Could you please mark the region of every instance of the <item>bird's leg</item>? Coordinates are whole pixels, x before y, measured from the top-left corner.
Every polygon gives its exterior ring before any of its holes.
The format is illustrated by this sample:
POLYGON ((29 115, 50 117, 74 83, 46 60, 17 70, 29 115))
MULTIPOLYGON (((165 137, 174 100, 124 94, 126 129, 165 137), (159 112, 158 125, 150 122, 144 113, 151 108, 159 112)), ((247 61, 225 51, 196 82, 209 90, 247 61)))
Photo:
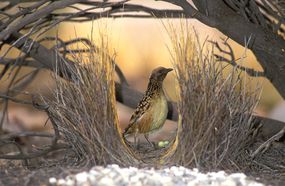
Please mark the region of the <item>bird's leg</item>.
POLYGON ((134 141, 136 149, 139 149, 139 145, 138 136, 138 129, 136 128, 134 136, 134 141))
POLYGON ((151 142, 150 142, 148 138, 149 136, 149 134, 144 134, 144 136, 148 143, 154 148, 155 148, 155 145, 151 142))

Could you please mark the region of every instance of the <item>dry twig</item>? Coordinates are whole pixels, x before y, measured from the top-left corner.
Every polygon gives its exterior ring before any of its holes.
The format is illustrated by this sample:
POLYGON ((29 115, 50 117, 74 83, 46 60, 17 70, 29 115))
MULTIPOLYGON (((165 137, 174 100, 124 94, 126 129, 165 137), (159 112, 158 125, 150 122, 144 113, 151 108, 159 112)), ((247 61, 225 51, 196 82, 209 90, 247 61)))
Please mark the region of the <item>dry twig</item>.
POLYGON ((253 158, 255 158, 258 154, 262 154, 266 151, 267 151, 274 141, 277 141, 281 139, 285 134, 285 127, 283 127, 279 132, 266 141, 257 148, 250 156, 253 158))

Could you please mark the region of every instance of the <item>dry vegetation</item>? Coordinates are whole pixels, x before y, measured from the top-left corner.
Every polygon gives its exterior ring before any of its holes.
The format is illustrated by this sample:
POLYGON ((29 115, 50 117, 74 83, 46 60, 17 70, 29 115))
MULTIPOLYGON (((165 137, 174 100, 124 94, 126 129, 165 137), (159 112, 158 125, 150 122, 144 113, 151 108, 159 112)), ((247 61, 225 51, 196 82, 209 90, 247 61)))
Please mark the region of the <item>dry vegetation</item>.
POLYGON ((252 114, 258 102, 258 91, 254 87, 251 91, 247 85, 248 78, 244 76, 240 76, 240 72, 234 68, 228 73, 224 73, 225 66, 220 63, 216 62, 213 52, 213 48, 206 47, 207 43, 200 44, 198 37, 193 30, 185 23, 181 23, 179 30, 170 24, 167 28, 171 41, 172 46, 170 49, 178 78, 178 84, 180 92, 180 100, 178 104, 180 115, 179 129, 176 143, 177 148, 172 156, 168 157, 168 162, 179 164, 190 167, 197 167, 203 169, 241 169, 241 162, 247 157, 243 154, 251 137, 253 120, 252 114))
MULTIPOLYGON (((281 170, 274 161, 270 160, 276 151, 266 157, 253 159, 250 155, 255 148, 253 145, 255 134, 253 111, 258 102, 259 90, 257 86, 252 88, 248 86, 250 79, 241 75, 239 70, 234 68, 228 73, 224 73, 225 66, 214 58, 214 45, 200 44, 198 37, 187 24, 182 23, 179 29, 170 24, 166 28, 169 34, 171 42, 170 50, 177 76, 178 84, 177 88, 180 93, 180 99, 178 103, 179 117, 177 137, 173 141, 168 148, 151 151, 147 148, 145 152, 139 152, 125 144, 119 129, 115 104, 114 80, 113 76, 115 65, 110 53, 107 39, 103 36, 100 37, 100 47, 85 43, 87 53, 81 54, 72 53, 69 57, 73 61, 72 65, 67 61, 63 64, 65 70, 62 74, 54 76, 56 81, 56 88, 54 92, 54 100, 45 100, 49 107, 48 112, 53 122, 58 128, 63 140, 70 145, 81 165, 103 165, 115 163, 124 166, 166 166, 175 164, 190 167, 197 167, 202 170, 214 170, 241 171, 256 175, 271 170, 281 170), (268 161, 272 165, 270 169, 266 168, 268 161)), ((278 155, 282 165, 282 154, 278 151, 278 155)))
POLYGON ((73 66, 66 62, 65 67, 66 71, 61 76, 55 75, 56 85, 54 92, 55 100, 47 101, 50 106, 49 112, 57 126, 65 141, 69 143, 76 154, 78 160, 86 160, 91 165, 105 165, 109 163, 116 163, 124 166, 136 163, 135 159, 126 148, 117 127, 118 120, 115 106, 114 77, 113 77, 115 65, 109 51, 108 40, 101 34, 100 46, 96 48, 93 44, 85 44, 87 53, 79 55, 73 52, 69 57, 75 62, 73 66))
POLYGON ((219 170, 225 170, 231 172, 244 172, 250 175, 258 176, 264 179, 280 180, 281 184, 285 168, 284 150, 281 146, 277 148, 275 147, 263 154, 258 152, 258 156, 253 156, 253 152, 260 144, 256 137, 258 130, 253 113, 259 99, 260 85, 252 86, 250 83, 250 78, 241 74, 237 68, 231 68, 230 72, 224 73, 226 66, 216 60, 213 53, 215 45, 209 48, 205 42, 201 44, 196 33, 190 27, 187 23, 181 23, 179 30, 170 23, 166 28, 170 37, 171 43, 170 51, 172 55, 172 60, 175 67, 178 81, 178 88, 180 92, 180 99, 178 103, 178 109, 180 114, 178 125, 178 133, 174 145, 169 149, 168 153, 163 157, 166 164, 177 164, 189 167, 197 167, 202 170, 208 171, 219 170))
MULTIPOLYGON (((269 143, 257 140, 254 136, 258 130, 257 124, 268 121, 270 125, 277 122, 264 117, 257 123, 252 114, 258 99, 258 88, 254 87, 249 92, 247 83, 251 80, 239 75, 241 69, 251 76, 267 77, 284 99, 285 93, 283 63, 284 59, 284 2, 279 0, 245 1, 251 3, 242 3, 238 0, 224 1, 193 1, 194 5, 183 1, 170 1, 182 9, 163 9, 121 1, 111 2, 107 1, 99 2, 73 0, 59 1, 45 0, 22 4, 19 0, 1 2, 1 22, 0 35, 1 47, 5 50, 0 62, 3 67, 0 74, 0 79, 7 74, 10 78, 9 87, 0 94, 3 114, 0 120, 0 134, 7 116, 10 102, 32 106, 48 114, 54 130, 54 134, 30 131, 1 135, 0 148, 0 184, 11 185, 2 181, 8 178, 21 184, 30 185, 29 179, 46 178, 49 171, 50 175, 56 175, 64 169, 52 166, 67 160, 67 165, 104 165, 114 163, 124 166, 154 166, 158 165, 166 166, 174 164, 189 167, 197 167, 203 170, 215 170, 220 169, 243 172, 261 177, 270 176, 269 180, 279 180, 282 186, 285 181, 285 149, 284 144, 274 142, 284 137, 285 130, 284 123, 281 130, 269 139, 269 143), (103 17, 114 18, 130 17, 135 18, 167 17, 180 18, 183 13, 188 18, 193 18, 217 29, 240 44, 247 42, 255 56, 264 70, 259 72, 236 64, 234 56, 228 63, 235 67, 226 76, 224 66, 214 58, 213 48, 207 48, 189 28, 187 24, 182 23, 180 28, 175 28, 171 24, 167 26, 172 45, 170 50, 178 81, 177 91, 181 91, 178 109, 180 114, 176 139, 166 148, 153 151, 137 151, 126 145, 120 133, 115 105, 114 72, 115 67, 106 37, 101 34, 96 47, 85 38, 64 41, 56 37, 45 37, 45 33, 59 23, 68 21, 75 22, 92 21, 103 17), (45 104, 38 103, 36 97, 24 91, 43 67, 55 73, 56 86, 53 99, 44 98, 45 104), (21 144, 21 138, 49 139, 40 141, 43 146, 21 144), (33 72, 18 79, 21 68, 25 66, 35 68, 33 72), (81 41, 85 47, 85 51, 79 47, 69 51, 69 46, 81 41), (10 50, 19 50, 21 55, 10 57, 10 50), (36 165, 34 173, 23 169, 31 168, 32 163, 36 165), (41 160, 48 171, 40 172, 41 160), (21 167, 13 162, 20 160, 26 163, 21 167), (19 98, 19 94, 27 95, 28 100, 19 98), (65 7, 72 8, 72 12, 64 12, 65 7), (51 47, 46 47, 42 44, 47 41, 51 47), (254 39, 246 38, 244 36, 254 36, 254 39), (58 57, 56 66, 54 56, 58 57), (50 41, 59 41, 53 45, 50 41), (66 154, 71 156, 66 158, 66 154)), ((128 106, 133 106, 139 97, 135 90, 130 90, 126 95, 137 98, 130 101, 118 95, 117 100, 128 106)), ((127 83, 122 80, 116 89, 117 93, 127 83)), ((172 113, 169 119, 175 120, 177 115, 173 117, 172 113)))

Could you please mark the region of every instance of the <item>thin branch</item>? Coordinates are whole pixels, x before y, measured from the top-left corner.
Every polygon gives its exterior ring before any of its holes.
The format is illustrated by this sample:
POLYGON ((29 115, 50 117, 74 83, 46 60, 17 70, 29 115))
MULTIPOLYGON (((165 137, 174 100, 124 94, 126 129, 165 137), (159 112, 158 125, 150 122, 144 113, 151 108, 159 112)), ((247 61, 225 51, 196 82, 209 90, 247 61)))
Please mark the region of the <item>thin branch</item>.
POLYGON ((7 140, 11 140, 19 137, 41 137, 52 138, 54 135, 50 133, 42 132, 36 132, 24 131, 26 132, 10 133, 5 135, 1 135, 0 140, 1 141, 7 140))
POLYGON ((12 26, 7 27, 7 28, 0 32, 0 41, 6 40, 12 33, 17 32, 21 29, 25 27, 27 25, 46 16, 52 12, 58 9, 61 9, 65 7, 76 3, 86 1, 84 0, 66 0, 64 1, 56 1, 44 7, 33 13, 26 16, 19 21, 18 24, 15 24, 12 26))
POLYGON ((16 103, 27 105, 33 105, 33 102, 25 100, 21 100, 14 97, 9 96, 1 93, 0 96, 0 98, 7 100, 9 100, 16 103))
MULTIPOLYGON (((0 159, 12 159, 25 160, 43 156, 46 155, 51 152, 63 149, 70 148, 68 145, 58 143, 59 137, 60 139, 60 134, 57 126, 52 116, 50 115, 49 108, 47 105, 41 105, 37 103, 36 103, 34 99, 32 99, 32 104, 37 109, 45 111, 48 115, 52 124, 54 131, 54 135, 47 134, 43 133, 33 133, 35 132, 27 133, 22 133, 22 135, 29 136, 31 136, 52 137, 52 141, 50 145, 46 148, 44 148, 37 152, 29 153, 27 154, 23 153, 22 149, 19 146, 19 151, 20 153, 16 155, 0 155, 0 159)), ((20 103, 26 103, 31 104, 30 102, 25 102, 21 100, 18 100, 15 98, 4 95, 0 95, 0 97, 11 100, 12 101, 20 103)), ((3 144, 3 140, 0 140, 0 144, 2 142, 3 144)), ((11 135, 6 137, 11 138, 11 135)))
MULTIPOLYGON (((30 13, 31 10, 35 10, 46 3, 50 1, 51 0, 42 0, 30 6, 29 8, 23 9, 15 14, 10 16, 10 19, 0 26, 0 30, 1 30, 5 29, 8 25, 12 23, 18 18, 29 13, 30 13)), ((15 5, 16 5, 20 2, 15 1, 15 5)))
POLYGON ((22 153, 15 155, 0 155, 0 159, 18 160, 23 160, 32 159, 37 157, 41 157, 46 155, 52 152, 64 149, 67 149, 71 147, 65 144, 57 143, 56 145, 52 145, 43 150, 40 151, 27 154, 22 153))
POLYGON ((116 63, 115 68, 115 70, 120 80, 121 84, 125 86, 129 86, 129 85, 126 78, 125 78, 124 74, 118 65, 116 63))
POLYGON ((276 141, 280 140, 285 134, 285 125, 281 130, 270 138, 256 149, 250 156, 253 158, 257 156, 257 154, 263 153, 269 149, 270 145, 272 145, 273 142, 276 141))
POLYGON ((215 56, 217 61, 221 62, 225 62, 242 71, 246 72, 249 76, 256 77, 263 77, 265 76, 264 72, 257 71, 252 68, 245 67, 238 64, 237 63, 236 61, 240 59, 235 59, 235 56, 232 48, 227 41, 226 39, 223 43, 228 48, 229 52, 223 49, 222 48, 218 43, 213 41, 208 41, 213 44, 219 51, 220 52, 229 56, 229 59, 220 55, 216 54, 213 55, 215 56))
MULTIPOLYGON (((19 144, 15 143, 17 142, 9 141, 0 141, 0 146, 6 145, 10 145, 11 144, 15 146, 18 150, 19 152, 19 156, 24 156, 24 153, 22 149, 19 144)), ((23 159, 24 165, 26 165, 27 167, 28 163, 27 159, 23 159)), ((1 156, 0 154, 0 158, 1 160, 1 156)))

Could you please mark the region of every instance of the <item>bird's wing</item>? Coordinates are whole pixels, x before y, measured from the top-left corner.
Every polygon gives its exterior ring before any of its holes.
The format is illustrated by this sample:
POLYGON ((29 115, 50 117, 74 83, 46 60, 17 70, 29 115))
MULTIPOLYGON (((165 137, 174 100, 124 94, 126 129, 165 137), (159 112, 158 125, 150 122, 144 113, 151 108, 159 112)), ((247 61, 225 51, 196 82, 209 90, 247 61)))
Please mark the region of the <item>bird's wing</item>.
POLYGON ((150 107, 151 104, 150 97, 145 96, 139 103, 136 109, 132 115, 130 120, 129 123, 129 124, 125 130, 124 134, 125 133, 127 133, 130 128, 139 121, 143 118, 146 112, 150 107))

